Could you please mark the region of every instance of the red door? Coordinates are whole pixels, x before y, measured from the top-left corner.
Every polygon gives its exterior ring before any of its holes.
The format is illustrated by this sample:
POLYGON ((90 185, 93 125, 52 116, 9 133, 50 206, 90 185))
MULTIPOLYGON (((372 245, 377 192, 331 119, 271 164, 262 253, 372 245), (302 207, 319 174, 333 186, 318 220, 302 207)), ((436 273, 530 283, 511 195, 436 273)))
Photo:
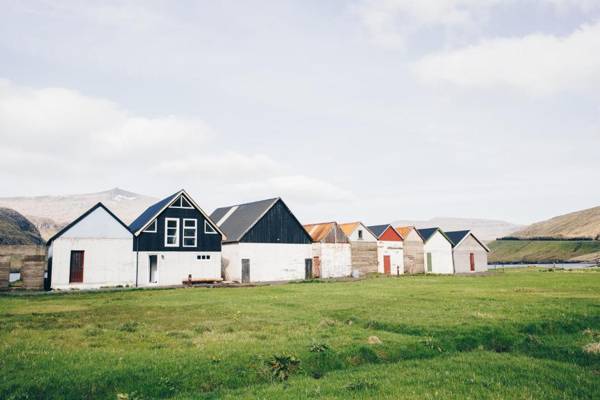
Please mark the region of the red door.
POLYGON ((470 271, 473 272, 475 271, 475 258, 474 253, 470 253, 470 271))
POLYGON ((84 255, 84 251, 71 251, 70 266, 70 276, 69 283, 83 283, 84 255))
POLYGON ((391 273, 391 263, 390 256, 388 255, 384 255, 384 272, 386 275, 390 275, 391 273))

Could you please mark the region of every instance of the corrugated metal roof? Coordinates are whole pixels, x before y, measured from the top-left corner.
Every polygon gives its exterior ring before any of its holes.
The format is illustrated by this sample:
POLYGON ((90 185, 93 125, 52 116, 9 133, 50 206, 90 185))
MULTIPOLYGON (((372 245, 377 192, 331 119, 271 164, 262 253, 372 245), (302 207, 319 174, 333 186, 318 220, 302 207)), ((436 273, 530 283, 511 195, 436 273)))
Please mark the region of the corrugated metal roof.
POLYGON ((136 232, 152 219, 155 217, 158 212, 175 198, 182 191, 179 191, 161 200, 147 208, 144 212, 133 221, 129 226, 130 231, 136 232))
POLYGON ((350 223, 346 223, 342 224, 339 225, 343 232, 348 236, 350 236, 358 226, 361 223, 359 222, 354 222, 350 223))
POLYGON ((385 225, 380 225, 368 226, 368 229, 372 231, 377 238, 380 238, 382 234, 386 231, 387 228, 391 226, 390 224, 383 224, 385 225))
POLYGON ((223 207, 217 209, 209 216, 212 220, 219 224, 219 228, 224 232, 227 238, 226 242, 236 242, 240 241, 246 232, 259 221, 262 216, 280 199, 274 198, 253 202, 223 207), (224 220, 221 219, 230 213, 224 220), (236 208, 231 212, 233 208, 236 208))
POLYGON ((311 237, 313 241, 318 242, 322 241, 329 233, 335 225, 335 222, 329 222, 325 223, 321 223, 309 224, 303 225, 305 229, 311 237))

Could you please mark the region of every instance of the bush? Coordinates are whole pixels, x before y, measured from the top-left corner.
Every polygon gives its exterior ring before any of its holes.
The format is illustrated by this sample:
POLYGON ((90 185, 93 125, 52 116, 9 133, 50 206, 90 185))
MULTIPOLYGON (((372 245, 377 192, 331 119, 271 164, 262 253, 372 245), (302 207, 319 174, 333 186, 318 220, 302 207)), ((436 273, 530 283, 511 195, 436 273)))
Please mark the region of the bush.
POLYGON ((300 364, 300 360, 292 355, 285 355, 274 355, 271 360, 267 361, 267 365, 268 365, 271 371, 272 378, 283 382, 288 380, 289 376, 295 372, 299 368, 300 364))

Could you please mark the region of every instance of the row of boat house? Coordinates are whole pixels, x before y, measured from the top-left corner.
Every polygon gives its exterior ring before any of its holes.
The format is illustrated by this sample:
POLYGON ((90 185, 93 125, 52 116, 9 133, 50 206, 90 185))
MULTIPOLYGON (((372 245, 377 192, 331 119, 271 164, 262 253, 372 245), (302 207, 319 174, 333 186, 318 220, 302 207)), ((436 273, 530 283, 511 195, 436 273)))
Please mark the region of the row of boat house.
POLYGON ((428 273, 439 274, 469 273, 486 271, 488 247, 470 231, 445 232, 438 228, 395 227, 390 224, 367 226, 360 222, 344 223, 331 222, 302 225, 281 198, 270 199, 218 208, 210 215, 204 212, 185 190, 181 190, 150 206, 128 226, 100 202, 48 240, 48 258, 47 289, 84 289, 119 286, 139 287, 168 286, 208 282, 229 281, 246 283, 324 278, 357 277, 372 273, 394 275, 428 273))

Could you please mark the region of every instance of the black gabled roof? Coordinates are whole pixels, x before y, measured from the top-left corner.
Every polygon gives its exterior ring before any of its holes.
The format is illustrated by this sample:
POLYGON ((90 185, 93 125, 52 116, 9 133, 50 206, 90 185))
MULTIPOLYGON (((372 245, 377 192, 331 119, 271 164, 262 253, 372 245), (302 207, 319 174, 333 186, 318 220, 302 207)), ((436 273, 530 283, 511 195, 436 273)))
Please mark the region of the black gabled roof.
POLYGON ((385 225, 380 225, 368 226, 367 228, 375 235, 378 240, 382 234, 387 230, 387 228, 391 226, 390 224, 383 224, 385 225))
POLYGON ((459 231, 445 232, 446 236, 449 238, 452 243, 452 247, 456 247, 466 236, 470 235, 488 252, 491 250, 481 241, 469 230, 461 230, 463 231, 459 231))
POLYGON ((156 217, 156 216, 163 208, 177 197, 182 191, 179 191, 165 198, 150 206, 132 222, 129 226, 129 230, 135 233, 136 232, 149 222, 156 217))
POLYGON ((239 242, 243 237, 277 202, 281 200, 280 198, 274 198, 242 204, 218 208, 209 216, 217 225, 221 222, 219 228, 223 231, 227 238, 226 242, 239 242), (222 222, 221 219, 229 213, 231 214, 222 222))
POLYGON ((435 232, 438 231, 438 228, 426 228, 424 229, 417 229, 418 232, 422 237, 425 242, 428 241, 435 232))
POLYGON ((103 208, 107 213, 124 227, 127 231, 131 232, 128 226, 119 218, 105 206, 100 202, 99 202, 63 228, 54 235, 48 240, 46 244, 50 245, 52 241, 61 236, 71 228, 85 218, 94 211, 98 208, 103 208))

